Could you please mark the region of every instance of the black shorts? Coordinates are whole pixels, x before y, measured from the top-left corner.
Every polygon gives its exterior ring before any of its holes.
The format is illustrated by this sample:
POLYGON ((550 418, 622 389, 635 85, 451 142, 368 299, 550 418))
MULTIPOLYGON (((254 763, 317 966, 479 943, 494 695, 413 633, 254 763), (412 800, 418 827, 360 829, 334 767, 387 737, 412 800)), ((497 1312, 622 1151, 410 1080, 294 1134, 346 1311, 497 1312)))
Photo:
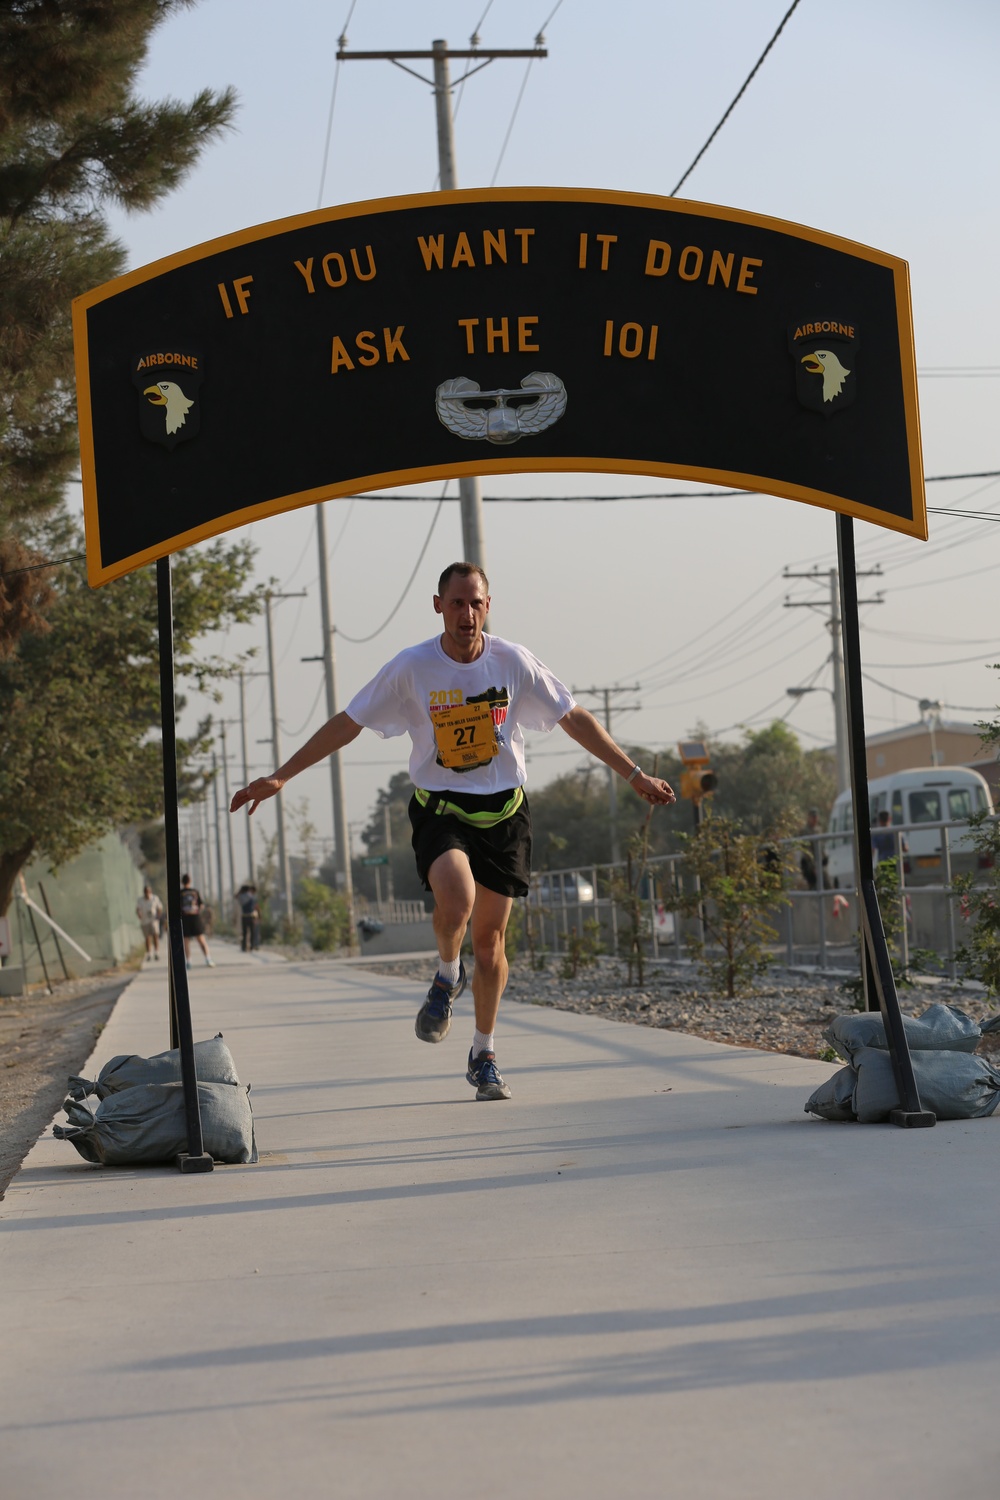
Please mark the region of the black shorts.
MULTIPOLYGON (((416 856, 417 870, 426 890, 431 890, 428 875, 430 867, 441 854, 451 849, 460 849, 467 855, 474 880, 492 892, 511 897, 525 896, 529 890, 531 849, 531 820, 526 795, 514 815, 487 829, 466 823, 455 816, 428 812, 413 796, 410 801, 408 811, 413 831, 412 844, 416 856)), ((484 810, 495 811, 503 807, 512 795, 511 789, 482 796, 450 791, 441 795, 468 811, 484 810)))
POLYGON ((182 913, 182 932, 185 937, 195 937, 203 935, 205 930, 204 920, 201 913, 188 915, 182 913))

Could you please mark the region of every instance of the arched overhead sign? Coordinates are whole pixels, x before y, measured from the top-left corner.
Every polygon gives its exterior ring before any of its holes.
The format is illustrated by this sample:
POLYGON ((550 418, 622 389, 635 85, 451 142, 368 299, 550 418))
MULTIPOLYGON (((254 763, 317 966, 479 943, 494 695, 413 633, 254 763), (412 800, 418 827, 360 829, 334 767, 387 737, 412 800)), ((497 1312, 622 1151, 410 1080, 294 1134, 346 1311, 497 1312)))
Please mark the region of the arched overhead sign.
POLYGON ((136 270, 75 301, 74 319, 89 576, 95 586, 195 541, 297 506, 369 489, 471 474, 578 471, 656 475, 762 491, 838 511, 921 538, 927 537, 907 266, 895 257, 824 233, 765 217, 685 201, 593 190, 527 188, 433 193, 338 207, 246 230, 136 270))

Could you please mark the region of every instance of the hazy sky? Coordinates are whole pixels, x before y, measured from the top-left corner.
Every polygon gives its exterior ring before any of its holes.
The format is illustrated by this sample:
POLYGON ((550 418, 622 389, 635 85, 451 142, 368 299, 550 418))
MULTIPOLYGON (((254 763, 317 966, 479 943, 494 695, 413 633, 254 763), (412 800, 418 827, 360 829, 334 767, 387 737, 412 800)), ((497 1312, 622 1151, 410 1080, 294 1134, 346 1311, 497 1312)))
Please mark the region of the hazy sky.
MULTIPOLYGON (((682 191, 682 196, 801 223, 902 256, 911 266, 925 473, 930 476, 1000 469, 997 245, 1000 233, 995 163, 1000 136, 1000 7, 992 0, 802 0, 757 76, 682 191)), ((526 644, 574 688, 638 684, 613 730, 622 741, 669 746, 701 722, 720 739, 784 715, 809 746, 831 741, 833 708, 827 691, 792 702, 787 686, 830 683, 824 612, 782 607, 786 598, 825 600, 825 588, 782 579, 782 570, 836 566, 834 515, 768 496, 690 500, 484 506, 494 630, 526 644)), ((156 213, 114 220, 134 267, 232 231, 333 204, 434 189, 438 165, 431 88, 386 62, 334 62, 350 0, 203 0, 157 32, 140 90, 187 99, 200 88, 235 85, 241 100, 237 126, 156 213)), ((668 194, 704 143, 777 27, 789 0, 701 0, 694 5, 563 0, 546 29, 546 61, 496 61, 455 92, 458 185, 554 185, 668 194)), ((940 699, 948 718, 982 718, 1000 698, 991 664, 1000 654, 992 590, 1000 537, 997 523, 932 514, 928 544, 856 522, 860 565, 882 565, 884 578, 861 581, 862 598, 882 589, 885 602, 861 612, 866 683, 869 732, 916 720, 918 698, 940 699)), ((432 524, 441 485, 400 490, 398 502, 336 501, 327 504, 341 705, 399 648, 436 632, 430 603, 439 569, 462 553, 458 500, 445 503, 409 593, 400 601, 432 524)), ((322 722, 321 666, 300 661, 321 651, 314 514, 308 507, 249 527, 261 575, 308 596, 275 606, 279 705, 285 754, 322 722)), ((436 37, 464 47, 479 19, 483 47, 530 47, 556 0, 356 0, 347 31, 351 49, 426 48, 436 37)), ((344 755, 349 820, 364 823, 380 786, 406 764, 408 740, 380 741, 366 732, 344 755)), ((485 496, 636 494, 675 487, 660 480, 570 474, 485 479, 485 496)), ((1000 513, 1000 479, 930 484, 928 505, 1000 513)), ((581 755, 559 731, 533 739, 529 769, 535 785, 578 764, 581 755)), ((253 773, 272 769, 265 680, 253 678, 249 692, 253 773)), ((319 766, 291 785, 324 835, 331 831, 328 772, 319 766)), ((263 627, 233 631, 219 646, 233 655, 263 641, 263 627)), ((236 718, 237 696, 228 690, 220 714, 236 718)))

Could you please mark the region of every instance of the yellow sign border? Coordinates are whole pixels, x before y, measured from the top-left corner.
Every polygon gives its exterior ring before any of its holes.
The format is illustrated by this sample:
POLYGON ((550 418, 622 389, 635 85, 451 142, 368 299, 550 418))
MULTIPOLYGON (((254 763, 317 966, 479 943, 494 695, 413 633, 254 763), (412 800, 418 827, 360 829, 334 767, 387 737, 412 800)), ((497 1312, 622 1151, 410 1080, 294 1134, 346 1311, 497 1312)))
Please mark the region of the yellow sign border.
POLYGON ((489 474, 576 472, 636 475, 693 481, 769 494, 845 514, 925 541, 928 535, 908 264, 898 257, 823 231, 760 214, 688 200, 609 190, 541 187, 510 187, 430 192, 344 204, 254 226, 194 246, 131 271, 75 299, 72 305, 88 580, 94 588, 164 555, 262 519, 326 500, 437 480, 489 474), (735 471, 627 460, 495 458, 370 474, 240 508, 107 566, 98 555, 100 538, 89 375, 88 310, 124 291, 215 254, 299 229, 370 214, 383 214, 443 204, 507 202, 511 201, 570 202, 646 208, 772 230, 884 267, 892 272, 895 294, 913 518, 895 517, 817 490, 735 471))

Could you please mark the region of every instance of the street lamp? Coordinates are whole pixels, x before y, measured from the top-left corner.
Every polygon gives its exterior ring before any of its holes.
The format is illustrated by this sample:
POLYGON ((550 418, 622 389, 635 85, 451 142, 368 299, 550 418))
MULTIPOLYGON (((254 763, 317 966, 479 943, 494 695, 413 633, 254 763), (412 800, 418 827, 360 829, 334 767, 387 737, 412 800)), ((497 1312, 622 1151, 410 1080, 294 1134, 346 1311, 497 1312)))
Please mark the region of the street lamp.
POLYGON ((837 698, 834 690, 820 685, 790 687, 786 689, 787 695, 797 700, 812 692, 828 692, 833 701, 835 726, 835 748, 836 754, 838 793, 847 790, 850 786, 850 774, 846 739, 841 730, 841 717, 837 712, 837 698))
POLYGON ((941 703, 937 700, 920 699, 918 707, 922 718, 927 726, 930 738, 931 750, 930 763, 935 767, 938 763, 935 735, 935 730, 940 728, 941 720, 941 703))

